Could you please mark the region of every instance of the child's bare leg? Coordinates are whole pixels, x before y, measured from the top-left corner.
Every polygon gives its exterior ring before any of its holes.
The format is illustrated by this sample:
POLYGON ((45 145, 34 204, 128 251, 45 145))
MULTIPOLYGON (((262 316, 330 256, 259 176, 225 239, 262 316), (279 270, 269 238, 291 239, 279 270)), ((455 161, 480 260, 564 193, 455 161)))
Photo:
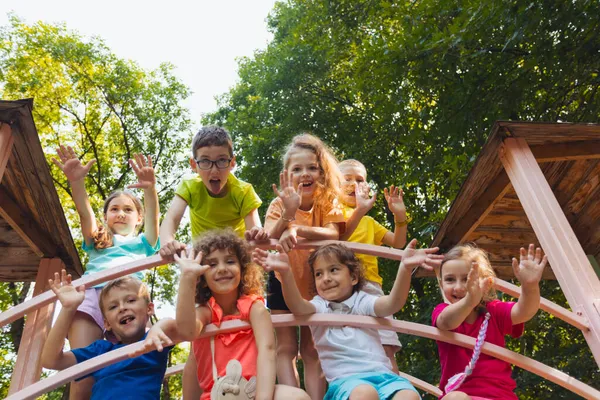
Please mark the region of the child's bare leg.
MULTIPOLYGON (((421 398, 420 397, 415 391, 406 389, 407 390, 402 390, 395 393, 392 399, 393 400, 418 400, 421 398)), ((446 397, 443 398, 446 399, 446 397)))
POLYGON ((306 391, 313 400, 321 400, 325 395, 327 385, 313 340, 309 327, 303 326, 301 329, 300 352, 304 366, 304 380, 306 391))
POLYGON ((195 358, 193 354, 190 349, 190 353, 186 362, 184 368, 182 375, 182 379, 183 399, 199 399, 202 393, 202 390, 199 385, 197 371, 197 364, 195 358))
POLYGON ((465 393, 460 391, 453 391, 444 396, 444 400, 471 400, 471 397, 465 393))
MULTIPOLYGON (((92 343, 103 338, 103 334, 102 330, 90 316, 81 312, 77 312, 69 330, 68 338, 71 349, 74 349, 86 347, 92 343)), ((86 400, 91 397, 92 387, 94 383, 94 379, 90 377, 77 382, 73 381, 70 388, 69 400, 86 400)))
POLYGON ((379 400, 379 396, 377 390, 372 386, 367 384, 363 384, 355 387, 350 394, 349 400, 379 400))
MULTIPOLYGON (((275 329, 277 345, 277 380, 279 384, 295 387, 299 387, 299 378, 296 366, 296 360, 298 352, 298 340, 295 327, 288 327, 275 329)), ((271 314, 289 314, 289 311, 277 310, 271 310, 271 314)))
POLYGON ((399 371, 397 363, 395 356, 396 352, 400 349, 396 346, 386 345, 383 345, 386 354, 390 360, 392 367, 393 371, 395 374, 399 374, 399 371))
POLYGON ((311 400, 307 393, 303 390, 298 388, 279 384, 275 386, 274 396, 274 400, 311 400))

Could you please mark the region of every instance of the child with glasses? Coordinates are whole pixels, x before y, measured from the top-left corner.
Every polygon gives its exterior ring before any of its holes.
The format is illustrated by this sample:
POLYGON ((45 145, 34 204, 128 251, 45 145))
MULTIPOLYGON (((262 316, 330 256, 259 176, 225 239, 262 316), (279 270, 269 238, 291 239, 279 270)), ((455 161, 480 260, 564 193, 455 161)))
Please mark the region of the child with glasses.
MULTIPOLYGON (((176 194, 162 222, 160 229, 160 240, 163 245, 159 251, 162 256, 177 254, 187 246, 175 240, 175 234, 187 207, 189 206, 192 238, 212 229, 232 228, 240 238, 245 235, 247 240, 263 240, 269 237, 262 228, 258 212, 261 201, 251 184, 237 179, 231 172, 236 163, 230 136, 224 128, 216 126, 204 126, 194 137, 192 143, 192 158, 190 158, 190 166, 195 173, 193 177, 185 178, 176 190, 176 194)), ((193 357, 188 359, 183 376, 183 388, 187 398, 199 398, 194 361, 193 357)))

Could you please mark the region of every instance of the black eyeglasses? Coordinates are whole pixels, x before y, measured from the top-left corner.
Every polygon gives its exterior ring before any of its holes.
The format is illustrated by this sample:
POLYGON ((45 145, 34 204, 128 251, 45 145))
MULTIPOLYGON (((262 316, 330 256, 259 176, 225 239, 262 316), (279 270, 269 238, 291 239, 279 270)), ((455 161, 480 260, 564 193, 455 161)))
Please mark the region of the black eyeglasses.
POLYGON ((208 159, 194 160, 196 163, 199 169, 204 170, 211 170, 214 164, 219 169, 224 169, 230 166, 230 164, 232 160, 231 158, 220 158, 214 161, 208 159))

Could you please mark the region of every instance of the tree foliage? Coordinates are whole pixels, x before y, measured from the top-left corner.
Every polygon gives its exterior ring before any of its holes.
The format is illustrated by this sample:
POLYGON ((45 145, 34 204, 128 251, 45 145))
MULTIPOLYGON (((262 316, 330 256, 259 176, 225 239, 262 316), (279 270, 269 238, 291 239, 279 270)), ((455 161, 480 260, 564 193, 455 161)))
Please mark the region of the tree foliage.
MULTIPOLYGON (((59 144, 71 145, 82 160, 95 158, 97 163, 86 180, 86 187, 97 216, 101 216, 103 201, 113 190, 122 189, 136 178, 126 161, 136 153, 151 155, 156 169, 161 210, 164 214, 172 198, 175 186, 187 165, 186 151, 190 140, 188 111, 181 104, 190 94, 189 89, 173 75, 173 65, 163 64, 153 71, 144 70, 133 62, 116 57, 101 39, 82 37, 63 26, 40 23, 29 25, 12 15, 9 24, 0 30, 0 93, 3 99, 34 98, 33 115, 43 148, 49 161, 59 144)), ((77 244, 81 242, 78 216, 71 199, 70 186, 59 169, 49 162, 52 176, 77 244)), ((164 266, 149 274, 155 300, 172 303, 175 289, 175 272, 164 266)), ((23 301, 21 288, 2 284, 9 296, 0 298, 2 310, 23 301)), ((17 349, 22 322, 11 325, 11 330, 18 326, 18 336, 11 332, 10 341, 3 334, 1 340, 11 344, 3 348, 11 355, 17 349)), ((4 388, 8 389, 12 357, 2 357, 0 364, 4 388)))
MULTIPOLYGON (((224 124, 236 138, 236 153, 241 160, 240 176, 254 184, 263 199, 272 199, 270 184, 277 181, 282 151, 293 135, 305 130, 312 131, 334 147, 341 158, 357 158, 366 165, 372 185, 378 190, 390 184, 402 185, 413 220, 408 233, 425 243, 430 242, 496 120, 598 122, 600 73, 599 3, 594 1, 520 1, 488 2, 472 0, 433 1, 341 0, 291 0, 277 3, 268 20, 274 38, 267 49, 239 61, 239 83, 219 99, 220 108, 205 118, 205 122, 224 124)), ((593 384, 600 377, 581 333, 542 313, 529 324, 524 337, 511 343, 512 348, 593 384)), ((433 383, 439 380, 438 354, 433 341, 403 336, 404 349, 399 357, 400 369, 433 383)), ((411 298, 399 317, 429 325, 431 309, 442 299, 434 281, 414 279, 411 298)), ((523 371, 516 371, 519 398, 534 399, 573 396, 554 385, 523 371)), ((562 304, 566 303, 555 282, 544 282, 542 295, 562 304)), ((385 285, 389 291, 397 267, 392 262, 381 262, 385 285)), ((393 221, 386 211, 372 213, 381 221, 393 221)), ((380 198, 378 210, 384 210, 380 198)))

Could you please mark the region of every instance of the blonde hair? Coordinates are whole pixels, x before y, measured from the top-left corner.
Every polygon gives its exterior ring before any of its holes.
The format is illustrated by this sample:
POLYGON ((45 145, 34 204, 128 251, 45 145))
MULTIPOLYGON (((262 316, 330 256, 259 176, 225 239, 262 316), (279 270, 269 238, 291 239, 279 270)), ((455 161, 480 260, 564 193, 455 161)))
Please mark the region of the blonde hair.
POLYGON ((332 150, 317 137, 308 133, 304 133, 294 137, 286 149, 283 159, 283 170, 288 169, 291 155, 300 150, 308 150, 315 154, 323 178, 323 182, 317 182, 317 188, 315 192, 314 199, 315 203, 321 206, 327 206, 335 204, 340 194, 340 188, 342 181, 341 173, 339 169, 337 160, 332 150))
MULTIPOLYGON (((98 221, 97 224, 98 228, 93 234, 94 245, 95 249, 104 249, 113 246, 113 232, 105 225, 103 221, 98 221)), ((144 213, 144 208, 140 199, 135 196, 132 192, 117 190, 119 191, 114 191, 109 195, 105 201, 103 208, 104 215, 106 215, 112 200, 121 196, 125 196, 131 199, 135 206, 138 214, 143 215, 144 213)), ((143 223, 139 225, 140 230, 143 223)))
POLYGON ((134 284, 137 288, 138 296, 142 298, 149 304, 151 300, 148 288, 143 282, 136 278, 131 276, 125 276, 113 280, 108 282, 102 289, 99 296, 98 300, 103 317, 104 317, 104 299, 112 289, 117 288, 121 288, 125 287, 130 284, 134 284))
MULTIPOLYGON (((212 252, 216 250, 226 250, 237 257, 240 265, 240 273, 241 277, 240 284, 238 288, 238 296, 247 295, 263 295, 264 272, 260 267, 252 263, 247 242, 240 238, 231 228, 208 231, 197 239, 194 244, 194 249, 197 253, 201 251, 203 254, 202 264, 207 256, 212 252)), ((212 295, 207 283, 204 274, 199 280, 196 286, 196 303, 200 305, 205 305, 212 295)))
MULTIPOLYGON (((439 270, 438 283, 441 289, 442 285, 442 272, 444 264, 449 261, 456 260, 461 260, 467 263, 467 264, 470 269, 472 262, 477 262, 479 266, 479 274, 480 278, 486 278, 490 277, 495 278, 496 274, 492 267, 487 254, 484 250, 471 243, 468 243, 455 246, 444 255, 444 258, 439 270)), ((482 302, 486 303, 497 298, 496 290, 493 285, 492 285, 487 293, 483 293, 482 302)))
POLYGON ((341 170, 343 167, 355 167, 362 168, 365 172, 365 179, 367 174, 366 168, 363 163, 355 159, 347 159, 342 161, 338 164, 338 166, 341 170))

